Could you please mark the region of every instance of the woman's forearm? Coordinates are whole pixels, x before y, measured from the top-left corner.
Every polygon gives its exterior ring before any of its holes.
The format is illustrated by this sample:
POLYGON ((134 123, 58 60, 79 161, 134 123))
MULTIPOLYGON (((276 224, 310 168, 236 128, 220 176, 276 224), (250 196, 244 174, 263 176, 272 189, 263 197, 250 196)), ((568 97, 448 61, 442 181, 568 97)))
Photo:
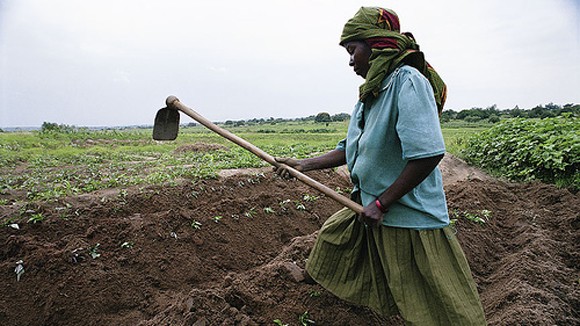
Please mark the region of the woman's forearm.
POLYGON ((435 168, 444 156, 443 154, 437 156, 409 161, 399 176, 392 185, 383 192, 378 198, 384 207, 388 207, 398 200, 422 182, 435 168))
POLYGON ((346 164, 346 159, 345 152, 340 150, 335 149, 327 153, 320 156, 300 160, 300 164, 303 170, 303 171, 307 171, 321 169, 337 167, 346 164))

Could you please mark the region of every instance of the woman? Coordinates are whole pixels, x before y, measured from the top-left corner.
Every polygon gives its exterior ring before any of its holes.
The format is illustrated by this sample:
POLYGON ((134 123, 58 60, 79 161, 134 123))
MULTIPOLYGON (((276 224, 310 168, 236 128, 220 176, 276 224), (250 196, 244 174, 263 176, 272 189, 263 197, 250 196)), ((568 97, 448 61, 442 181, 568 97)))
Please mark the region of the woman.
MULTIPOLYGON (((346 208, 331 216, 321 229, 306 266, 307 272, 311 278, 339 297, 351 302, 367 306, 385 315, 400 314, 409 325, 486 325, 484 314, 468 264, 453 231, 448 227, 449 221, 441 174, 437 167, 445 152, 438 116, 445 102, 445 86, 435 71, 427 64, 412 35, 400 33, 398 17, 393 11, 381 8, 363 7, 344 26, 340 44, 350 53, 350 66, 366 81, 360 86, 359 100, 354 109, 346 138, 338 144, 337 148, 321 156, 300 160, 282 157, 277 160, 301 171, 329 168, 347 164, 354 187, 352 197, 364 206, 363 213, 356 217, 352 211, 346 208)), ((281 167, 276 173, 287 177, 288 172, 281 167)))

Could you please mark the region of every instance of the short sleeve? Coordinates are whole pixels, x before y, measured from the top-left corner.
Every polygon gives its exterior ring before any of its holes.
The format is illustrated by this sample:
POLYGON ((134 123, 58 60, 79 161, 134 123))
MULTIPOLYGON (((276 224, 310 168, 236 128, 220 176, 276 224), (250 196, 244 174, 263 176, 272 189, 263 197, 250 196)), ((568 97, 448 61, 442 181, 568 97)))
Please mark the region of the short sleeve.
POLYGON ((346 146, 346 138, 338 142, 335 148, 336 150, 343 151, 344 153, 346 146))
POLYGON ((445 146, 441 130, 437 108, 432 89, 427 79, 418 72, 414 73, 405 74, 403 83, 399 92, 398 105, 398 117, 396 125, 396 131, 401 143, 402 157, 405 160, 410 160, 430 157, 440 155, 445 153, 445 146))

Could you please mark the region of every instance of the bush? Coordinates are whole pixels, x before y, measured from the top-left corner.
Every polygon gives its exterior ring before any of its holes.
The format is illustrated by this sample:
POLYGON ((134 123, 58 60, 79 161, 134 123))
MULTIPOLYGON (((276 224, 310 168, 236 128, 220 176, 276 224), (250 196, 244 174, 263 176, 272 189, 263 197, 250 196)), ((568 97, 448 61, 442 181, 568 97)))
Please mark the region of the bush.
POLYGON ((326 112, 320 112, 322 113, 318 113, 315 118, 315 122, 320 123, 325 123, 332 122, 332 120, 330 114, 326 112))
POLYGON ((500 118, 496 115, 492 115, 488 118, 488 122, 492 123, 496 123, 500 122, 500 118))
POLYGON ((473 123, 481 121, 481 117, 477 116, 469 116, 465 118, 464 121, 469 123, 473 123))
POLYGON ((462 153, 463 158, 468 162, 511 179, 522 181, 539 180, 580 190, 580 177, 577 172, 580 165, 580 119, 569 114, 561 117, 542 119, 544 120, 514 118, 499 123, 491 128, 471 137, 462 153))

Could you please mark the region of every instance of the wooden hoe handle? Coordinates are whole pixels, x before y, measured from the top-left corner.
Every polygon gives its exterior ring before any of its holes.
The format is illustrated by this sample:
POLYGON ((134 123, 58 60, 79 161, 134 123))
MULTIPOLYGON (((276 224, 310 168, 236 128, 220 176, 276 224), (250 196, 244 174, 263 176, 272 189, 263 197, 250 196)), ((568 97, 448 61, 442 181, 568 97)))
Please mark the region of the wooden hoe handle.
POLYGON ((339 194, 333 190, 293 168, 284 164, 277 162, 274 157, 247 141, 224 129, 216 125, 180 102, 176 96, 169 96, 166 100, 167 107, 176 109, 184 113, 209 129, 251 152, 263 160, 276 167, 283 167, 288 170, 292 176, 309 186, 319 191, 354 211, 358 214, 362 213, 364 207, 346 197, 339 194))

